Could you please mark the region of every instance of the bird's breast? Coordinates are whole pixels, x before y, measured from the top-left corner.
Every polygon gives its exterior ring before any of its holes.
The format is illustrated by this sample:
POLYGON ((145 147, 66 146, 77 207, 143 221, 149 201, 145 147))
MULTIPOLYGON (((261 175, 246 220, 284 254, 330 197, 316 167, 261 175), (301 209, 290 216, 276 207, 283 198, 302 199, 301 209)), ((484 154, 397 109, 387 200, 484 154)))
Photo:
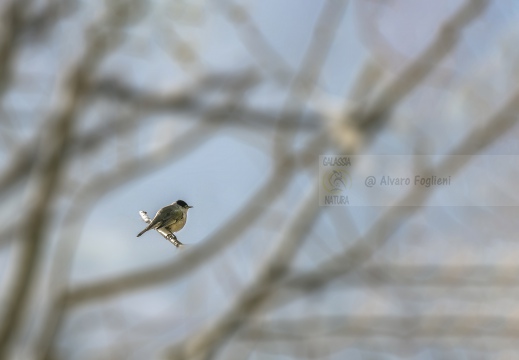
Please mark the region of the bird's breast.
POLYGON ((168 227, 171 232, 176 232, 182 229, 184 226, 186 222, 187 218, 187 214, 185 214, 182 219, 179 220, 175 222, 176 221, 171 221, 170 223, 165 226, 168 227))

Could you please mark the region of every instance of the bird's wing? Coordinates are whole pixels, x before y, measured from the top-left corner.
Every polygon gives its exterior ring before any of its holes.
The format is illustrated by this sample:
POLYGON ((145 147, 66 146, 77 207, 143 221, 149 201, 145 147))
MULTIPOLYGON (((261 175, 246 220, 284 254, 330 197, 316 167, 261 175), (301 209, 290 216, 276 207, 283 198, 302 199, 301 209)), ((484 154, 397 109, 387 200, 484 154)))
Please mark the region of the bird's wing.
POLYGON ((181 209, 177 205, 173 204, 165 207, 160 210, 155 217, 159 220, 156 225, 156 229, 161 227, 169 224, 173 224, 183 218, 183 213, 181 209))
POLYGON ((169 206, 163 208, 158 211, 157 212, 151 222, 149 223, 148 227, 149 229, 156 228, 154 229, 159 228, 161 227, 163 222, 167 215, 168 211, 167 209, 169 206))
POLYGON ((151 229, 158 229, 166 226, 170 226, 182 219, 184 215, 182 211, 177 204, 173 204, 165 207, 159 210, 151 221, 146 228, 137 235, 139 237, 147 231, 151 229))
POLYGON ((169 218, 170 219, 172 219, 168 222, 171 224, 173 224, 181 220, 184 216, 184 214, 182 210, 177 206, 175 206, 171 211, 169 218))

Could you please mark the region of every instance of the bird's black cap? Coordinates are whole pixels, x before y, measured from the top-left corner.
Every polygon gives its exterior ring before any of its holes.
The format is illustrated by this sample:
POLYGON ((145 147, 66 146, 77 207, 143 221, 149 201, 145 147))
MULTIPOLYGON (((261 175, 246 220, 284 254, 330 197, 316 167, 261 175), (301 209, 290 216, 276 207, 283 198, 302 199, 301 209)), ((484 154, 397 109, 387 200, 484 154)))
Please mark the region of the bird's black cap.
POLYGON ((177 200, 177 202, 176 203, 181 206, 185 208, 190 208, 193 206, 189 206, 185 201, 181 200, 177 200))

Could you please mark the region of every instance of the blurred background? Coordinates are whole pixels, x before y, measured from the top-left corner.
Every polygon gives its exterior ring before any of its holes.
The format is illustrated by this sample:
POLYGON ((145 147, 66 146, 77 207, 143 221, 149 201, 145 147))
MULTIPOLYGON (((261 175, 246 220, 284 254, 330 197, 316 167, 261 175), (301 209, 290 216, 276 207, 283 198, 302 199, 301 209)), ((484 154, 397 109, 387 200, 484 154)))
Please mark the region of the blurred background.
MULTIPOLYGON (((432 155, 433 163, 408 164, 416 169, 444 169, 461 174, 480 155, 518 155, 519 3, 511 1, 296 0, 132 1, 5 0, 0 3, 0 216, 0 359, 519 359, 519 306, 519 246, 515 237, 519 229, 517 206, 485 206, 468 202, 466 206, 428 206, 428 199, 443 189, 411 189, 406 196, 416 206, 319 206, 319 155, 432 155), (176 235, 185 246, 178 249, 154 231, 135 237, 146 225, 138 214, 141 209, 151 214, 180 198, 192 206, 186 227, 176 235), (465 155, 464 161, 451 163, 449 155, 465 155)), ((519 206, 515 191, 518 163, 511 160, 505 172, 487 172, 487 184, 519 206)))

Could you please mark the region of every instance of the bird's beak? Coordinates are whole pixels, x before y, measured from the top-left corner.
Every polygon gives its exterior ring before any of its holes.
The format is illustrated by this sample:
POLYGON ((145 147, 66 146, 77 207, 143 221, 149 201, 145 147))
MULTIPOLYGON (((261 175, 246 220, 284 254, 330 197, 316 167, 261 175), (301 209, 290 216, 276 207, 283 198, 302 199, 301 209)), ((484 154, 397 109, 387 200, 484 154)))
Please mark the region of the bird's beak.
POLYGON ((193 206, 188 206, 188 208, 193 208, 193 206))

